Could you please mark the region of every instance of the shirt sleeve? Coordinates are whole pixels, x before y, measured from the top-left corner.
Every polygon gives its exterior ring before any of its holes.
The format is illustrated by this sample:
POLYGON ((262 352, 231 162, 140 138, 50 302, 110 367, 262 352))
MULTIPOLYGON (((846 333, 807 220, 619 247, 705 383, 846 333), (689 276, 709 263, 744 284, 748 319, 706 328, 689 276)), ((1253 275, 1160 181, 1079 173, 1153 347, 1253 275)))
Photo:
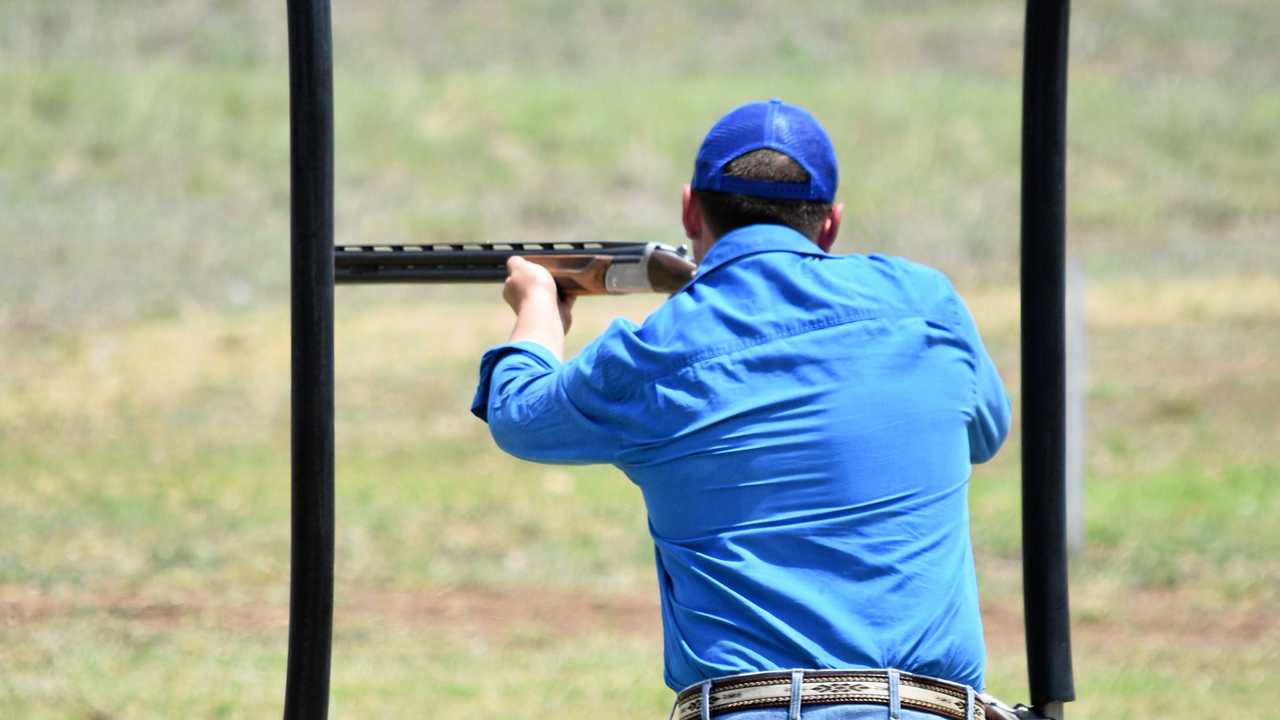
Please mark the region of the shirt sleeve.
POLYGON ((627 441, 623 419, 628 413, 626 399, 617 392, 631 383, 609 383, 608 378, 622 373, 617 352, 607 354, 609 362, 603 362, 600 339, 575 357, 561 364, 544 345, 525 341, 505 344, 489 349, 481 359, 479 381, 472 407, 473 414, 488 423, 492 437, 500 448, 517 457, 535 462, 565 464, 613 463, 627 441))
POLYGON ((975 374, 973 401, 968 420, 968 432, 971 463, 982 463, 992 459, 1008 435, 1012 412, 1011 404, 998 371, 980 337, 975 321, 963 301, 956 294, 957 326, 956 330, 971 352, 975 374))

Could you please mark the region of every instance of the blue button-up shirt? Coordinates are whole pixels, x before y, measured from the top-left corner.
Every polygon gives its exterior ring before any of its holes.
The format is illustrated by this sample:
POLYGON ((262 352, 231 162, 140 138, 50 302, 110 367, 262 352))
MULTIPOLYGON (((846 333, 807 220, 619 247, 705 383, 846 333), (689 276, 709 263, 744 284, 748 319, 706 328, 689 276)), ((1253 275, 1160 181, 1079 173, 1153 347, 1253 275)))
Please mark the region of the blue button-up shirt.
POLYGON ((489 423, 495 442, 512 455, 541 463, 613 463, 642 490, 655 546, 665 643, 665 680, 672 689, 726 674, 780 668, 895 668, 981 686, 985 658, 965 496, 972 463, 990 459, 1007 435, 1011 406, 970 314, 943 274, 896 257, 826 254, 800 234, 783 227, 761 224, 727 234, 712 246, 692 282, 654 311, 641 326, 619 319, 577 356, 562 363, 537 343, 519 342, 494 347, 483 356, 474 412, 489 423))

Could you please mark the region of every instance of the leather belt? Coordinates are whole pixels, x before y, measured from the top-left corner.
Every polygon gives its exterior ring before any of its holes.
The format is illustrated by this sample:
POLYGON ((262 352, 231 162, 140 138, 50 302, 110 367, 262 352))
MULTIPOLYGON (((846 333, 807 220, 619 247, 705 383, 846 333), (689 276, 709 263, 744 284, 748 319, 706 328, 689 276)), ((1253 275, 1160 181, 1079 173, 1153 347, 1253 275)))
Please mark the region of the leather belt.
MULTIPOLYGON (((890 677, 886 670, 805 670, 801 678, 800 705, 843 703, 857 703, 890 706, 890 677)), ((788 671, 773 671, 729 676, 712 681, 710 691, 710 714, 757 708, 789 707, 792 695, 792 673, 788 671)), ((899 671, 899 702, 902 707, 956 720, 967 720, 966 711, 971 690, 965 685, 899 671)), ((683 689, 677 696, 674 715, 677 720, 699 720, 702 716, 702 685, 696 684, 683 689)), ((986 720, 987 714, 978 694, 974 692, 972 719, 986 720)))

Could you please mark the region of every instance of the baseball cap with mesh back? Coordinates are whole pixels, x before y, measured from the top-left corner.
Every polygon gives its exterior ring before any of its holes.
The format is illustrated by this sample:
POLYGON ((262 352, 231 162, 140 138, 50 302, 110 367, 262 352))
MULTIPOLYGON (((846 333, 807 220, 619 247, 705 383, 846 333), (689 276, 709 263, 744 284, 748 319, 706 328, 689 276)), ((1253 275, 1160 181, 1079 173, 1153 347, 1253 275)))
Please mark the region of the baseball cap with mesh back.
POLYGON ((722 117, 708 132, 697 154, 692 184, 693 189, 731 193, 765 198, 833 202, 838 182, 837 163, 833 147, 824 129, 812 115, 803 108, 774 99, 743 104, 722 117), (777 182, 753 180, 724 175, 724 168, 729 162, 746 153, 766 148, 788 155, 810 174, 809 182, 777 182))

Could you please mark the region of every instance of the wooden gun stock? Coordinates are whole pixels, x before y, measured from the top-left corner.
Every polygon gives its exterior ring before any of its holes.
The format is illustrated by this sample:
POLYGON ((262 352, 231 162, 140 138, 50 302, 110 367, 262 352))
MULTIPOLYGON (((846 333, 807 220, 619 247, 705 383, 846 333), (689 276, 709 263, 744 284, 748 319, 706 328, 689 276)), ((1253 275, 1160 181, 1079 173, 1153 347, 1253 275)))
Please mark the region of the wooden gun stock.
POLYGON ((606 283, 607 274, 615 259, 609 255, 557 255, 539 256, 521 256, 530 262, 543 266, 552 274, 561 293, 572 296, 608 294, 606 283))

